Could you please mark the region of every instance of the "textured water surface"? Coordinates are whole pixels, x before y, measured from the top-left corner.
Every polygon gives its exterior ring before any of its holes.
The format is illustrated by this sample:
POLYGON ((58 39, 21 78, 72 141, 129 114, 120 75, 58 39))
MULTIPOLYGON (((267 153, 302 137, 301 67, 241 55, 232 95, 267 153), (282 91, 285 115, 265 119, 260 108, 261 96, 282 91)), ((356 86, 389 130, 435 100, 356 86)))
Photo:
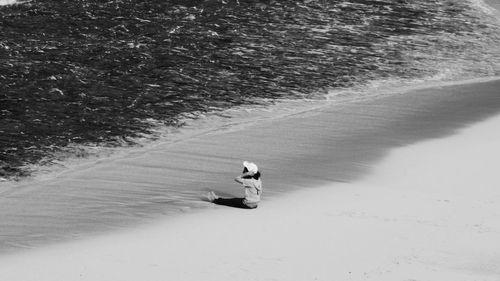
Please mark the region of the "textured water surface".
POLYGON ((15 178, 29 173, 28 165, 49 163, 62 151, 77 156, 74 145, 87 144, 117 146, 132 142, 133 137, 151 133, 151 129, 159 124, 181 126, 186 116, 195 117, 202 113, 217 111, 236 106, 269 103, 279 99, 320 98, 330 90, 362 85, 373 81, 435 79, 458 79, 496 75, 500 74, 500 30, 497 22, 466 0, 432 0, 397 1, 371 0, 330 1, 231 1, 117 0, 113 1, 73 0, 45 0, 0 7, 0 177, 15 178))

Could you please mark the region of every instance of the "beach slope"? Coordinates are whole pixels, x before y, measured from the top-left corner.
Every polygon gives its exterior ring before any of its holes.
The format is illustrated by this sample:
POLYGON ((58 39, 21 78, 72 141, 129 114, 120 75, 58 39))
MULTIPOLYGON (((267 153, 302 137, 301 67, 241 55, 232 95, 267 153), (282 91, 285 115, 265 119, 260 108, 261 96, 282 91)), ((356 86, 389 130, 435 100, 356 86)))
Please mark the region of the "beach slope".
POLYGON ((334 183, 265 200, 259 208, 253 211, 216 207, 200 212, 193 212, 138 229, 105 235, 0 257, 0 280, 43 280, 305 280, 498 280, 500 273, 500 192, 497 168, 500 155, 500 115, 458 130, 453 135, 411 144, 392 150, 363 177, 347 183, 334 183))

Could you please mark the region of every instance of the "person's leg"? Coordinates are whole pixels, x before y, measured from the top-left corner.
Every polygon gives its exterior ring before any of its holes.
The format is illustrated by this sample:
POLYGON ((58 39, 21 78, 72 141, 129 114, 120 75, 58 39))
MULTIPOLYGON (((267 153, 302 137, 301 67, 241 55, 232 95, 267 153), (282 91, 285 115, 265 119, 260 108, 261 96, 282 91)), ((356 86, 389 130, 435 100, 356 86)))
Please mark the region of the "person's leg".
POLYGON ((213 199, 213 203, 218 204, 216 205, 221 205, 239 208, 247 209, 251 209, 250 207, 245 204, 244 203, 244 198, 218 198, 214 200, 213 199))

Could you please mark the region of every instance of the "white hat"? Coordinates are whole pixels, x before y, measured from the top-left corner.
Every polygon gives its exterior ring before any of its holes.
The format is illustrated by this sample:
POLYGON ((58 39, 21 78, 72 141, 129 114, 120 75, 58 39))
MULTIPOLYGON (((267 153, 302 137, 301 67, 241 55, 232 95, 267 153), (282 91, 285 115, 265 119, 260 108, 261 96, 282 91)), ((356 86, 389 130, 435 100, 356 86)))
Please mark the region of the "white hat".
POLYGON ((257 165, 251 162, 244 161, 243 164, 244 168, 245 166, 249 172, 254 173, 254 174, 258 172, 258 169, 257 165))

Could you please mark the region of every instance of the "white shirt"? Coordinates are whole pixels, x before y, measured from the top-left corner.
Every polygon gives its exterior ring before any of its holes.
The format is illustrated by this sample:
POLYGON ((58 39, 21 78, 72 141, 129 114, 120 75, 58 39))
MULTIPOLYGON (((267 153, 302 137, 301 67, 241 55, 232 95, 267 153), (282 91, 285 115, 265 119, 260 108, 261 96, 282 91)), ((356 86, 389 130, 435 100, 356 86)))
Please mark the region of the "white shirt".
POLYGON ((262 191, 262 182, 260 178, 257 180, 253 178, 242 178, 242 183, 245 189, 245 203, 251 203, 255 204, 259 202, 260 202, 262 191))

